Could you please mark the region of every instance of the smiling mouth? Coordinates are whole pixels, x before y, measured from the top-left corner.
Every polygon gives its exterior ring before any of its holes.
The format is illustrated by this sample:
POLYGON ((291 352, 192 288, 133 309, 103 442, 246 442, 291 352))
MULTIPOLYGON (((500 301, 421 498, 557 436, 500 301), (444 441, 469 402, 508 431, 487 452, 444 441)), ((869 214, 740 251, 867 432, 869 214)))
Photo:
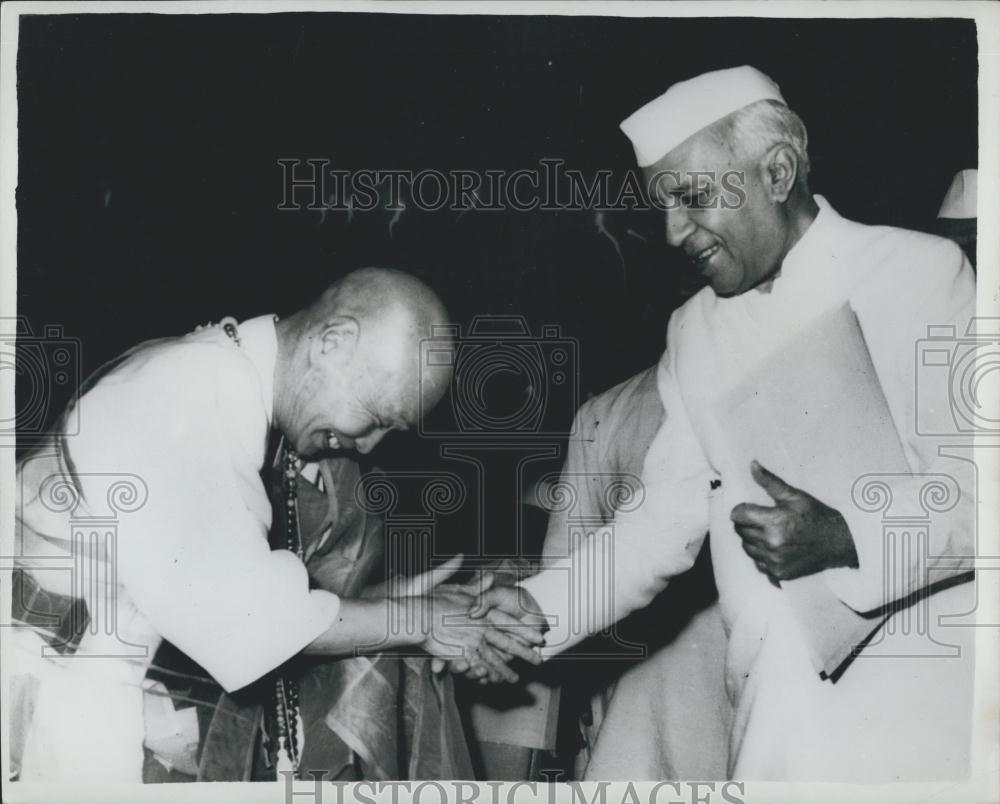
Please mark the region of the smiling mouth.
POLYGON ((713 244, 713 245, 691 255, 690 256, 691 261, 696 265, 700 267, 710 260, 722 247, 718 244, 713 244))

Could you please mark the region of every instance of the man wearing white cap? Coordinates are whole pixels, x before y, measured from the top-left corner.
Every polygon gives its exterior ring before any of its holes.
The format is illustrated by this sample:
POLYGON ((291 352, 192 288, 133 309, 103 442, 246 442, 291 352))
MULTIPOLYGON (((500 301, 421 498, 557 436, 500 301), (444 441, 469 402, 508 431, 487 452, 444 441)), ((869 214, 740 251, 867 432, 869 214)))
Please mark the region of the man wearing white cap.
POLYGON ((882 782, 961 777, 967 773, 973 672, 970 628, 940 628, 941 617, 974 611, 974 474, 969 464, 938 452, 956 430, 943 373, 914 360, 930 326, 949 326, 961 336, 974 313, 974 276, 962 252, 950 241, 916 232, 851 223, 809 190, 805 127, 767 76, 747 66, 704 74, 676 85, 623 122, 653 196, 665 211, 667 243, 684 251, 710 285, 672 314, 656 380, 666 415, 644 461, 645 504, 615 517, 612 534, 602 527, 575 535, 565 558, 522 583, 521 592, 495 588, 484 595, 484 607, 543 612, 550 626, 547 655, 565 649, 648 603, 673 577, 690 567, 708 530, 727 641, 726 684, 735 712, 730 737, 729 775, 749 779, 882 782))

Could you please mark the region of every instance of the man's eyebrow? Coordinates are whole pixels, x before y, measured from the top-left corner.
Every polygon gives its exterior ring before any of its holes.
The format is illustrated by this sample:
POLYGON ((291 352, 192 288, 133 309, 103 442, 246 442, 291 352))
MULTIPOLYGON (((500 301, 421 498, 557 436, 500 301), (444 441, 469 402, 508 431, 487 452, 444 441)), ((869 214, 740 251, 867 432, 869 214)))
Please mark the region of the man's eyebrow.
POLYGON ((667 190, 668 193, 673 194, 682 194, 690 192, 692 187, 689 177, 681 181, 680 181, 671 188, 667 190))
POLYGON ((671 194, 682 195, 699 194, 711 192, 717 188, 717 182, 710 177, 705 177, 707 180, 703 182, 692 183, 690 179, 685 180, 673 189, 667 192, 671 194))

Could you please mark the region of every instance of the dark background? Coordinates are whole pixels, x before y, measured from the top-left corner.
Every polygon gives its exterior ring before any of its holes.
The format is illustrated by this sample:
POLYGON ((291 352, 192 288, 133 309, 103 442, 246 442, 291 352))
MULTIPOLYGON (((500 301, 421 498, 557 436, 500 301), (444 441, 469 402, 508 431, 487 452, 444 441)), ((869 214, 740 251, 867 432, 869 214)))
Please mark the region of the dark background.
MULTIPOLYGON (((39 335, 46 325, 61 325, 66 337, 79 339, 83 374, 141 339, 184 332, 205 321, 295 310, 317 290, 351 268, 372 264, 404 268, 422 276, 442 293, 456 321, 467 327, 476 315, 522 315, 533 332, 550 323, 577 345, 580 394, 552 393, 546 422, 565 430, 578 402, 653 363, 661 352, 668 314, 698 286, 663 241, 661 220, 651 212, 608 213, 605 222, 623 254, 596 227, 595 212, 404 212, 389 235, 390 213, 278 211, 284 188, 278 158, 324 158, 337 168, 536 169, 540 158, 558 158, 587 173, 604 168, 622 175, 633 166, 632 150, 617 123, 673 82, 712 69, 750 63, 771 75, 809 128, 813 187, 848 218, 927 229, 955 170, 976 166, 977 46, 974 22, 949 20, 861 20, 643 19, 294 13, 261 15, 47 15, 22 19, 18 57, 19 175, 17 194, 19 311, 39 335)), ((437 440, 394 435, 375 456, 386 466, 443 466, 437 440)), ((31 398, 33 421, 51 422, 68 397, 72 382, 37 393, 18 382, 19 412, 31 398)), ((487 403, 514 410, 525 391, 523 378, 504 373, 487 390, 487 403)), ((508 487, 513 467, 488 488, 508 487)), ((434 421, 449 422, 447 404, 434 421)))

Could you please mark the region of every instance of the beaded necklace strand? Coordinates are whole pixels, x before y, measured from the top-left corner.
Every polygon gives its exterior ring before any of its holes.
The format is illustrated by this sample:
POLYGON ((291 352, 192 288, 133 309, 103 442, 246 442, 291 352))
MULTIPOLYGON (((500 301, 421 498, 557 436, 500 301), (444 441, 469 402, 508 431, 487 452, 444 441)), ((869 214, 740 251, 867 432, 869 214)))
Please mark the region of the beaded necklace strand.
MULTIPOLYGON (((275 678, 274 701, 277 728, 278 770, 292 770, 293 778, 297 778, 300 758, 299 731, 301 727, 299 705, 299 685, 295 679, 286 677, 279 673, 275 678)), ((282 486, 285 506, 285 547, 303 560, 304 556, 298 522, 297 479, 301 469, 301 463, 295 450, 288 447, 284 441, 282 458, 283 466, 282 486)))
MULTIPOLYGON (((298 777, 300 754, 299 738, 301 726, 299 702, 299 686, 295 679, 286 677, 279 672, 275 676, 272 700, 276 730, 275 741, 277 748, 276 771, 291 770, 294 779, 298 777)), ((301 463, 295 450, 288 447, 283 438, 282 443, 282 488, 285 510, 285 547, 303 560, 304 556, 298 522, 297 479, 301 469, 301 463)), ((220 321, 220 326, 228 337, 238 346, 242 347, 236 320, 230 316, 220 321)))

